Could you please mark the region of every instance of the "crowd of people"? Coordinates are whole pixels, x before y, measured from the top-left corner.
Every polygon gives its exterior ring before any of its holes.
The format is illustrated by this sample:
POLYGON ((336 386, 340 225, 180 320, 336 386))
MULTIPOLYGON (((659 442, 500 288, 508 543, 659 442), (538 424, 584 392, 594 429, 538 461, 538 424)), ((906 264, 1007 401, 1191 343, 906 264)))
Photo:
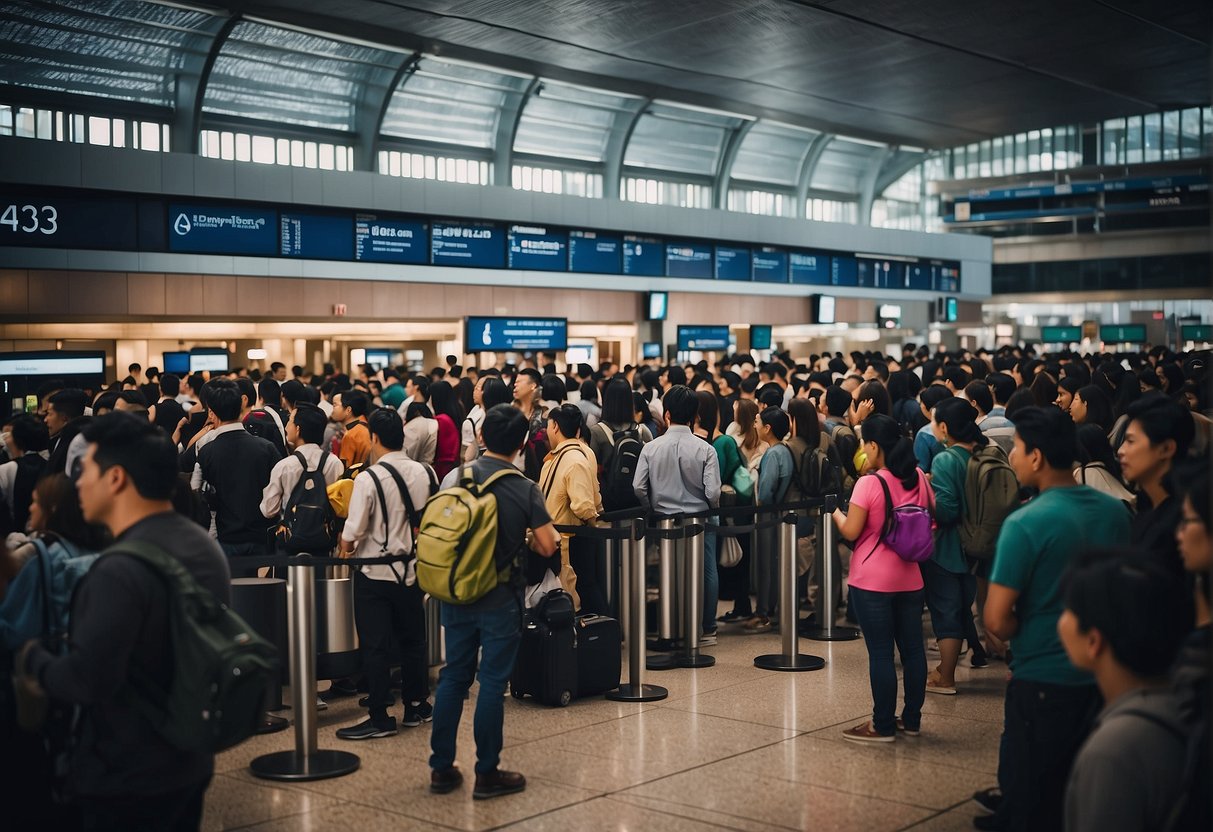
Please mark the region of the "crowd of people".
MULTIPOLYGON (((1210 600, 1209 471, 1211 388, 1207 353, 1039 354, 1028 348, 950 352, 907 345, 900 355, 727 356, 715 364, 555 366, 553 354, 490 368, 461 367, 453 356, 429 373, 364 366, 347 375, 328 364, 319 374, 283 365, 182 378, 132 365, 129 376, 101 391, 48 382, 39 393, 39 412, 5 419, 0 474, 0 632, 13 675, 54 700, 80 707, 80 739, 71 750, 76 819, 85 828, 120 828, 124 818, 159 817, 195 829, 213 764, 207 756, 171 748, 121 694, 127 675, 165 672, 164 597, 129 558, 94 558, 112 541, 144 539, 176 554, 200 583, 226 599, 231 576, 252 576, 300 530, 307 491, 323 486, 337 519, 330 551, 352 564, 367 719, 336 731, 343 740, 372 740, 432 721, 432 791, 457 790, 456 735, 466 693, 477 677, 475 798, 519 792, 526 778, 500 768, 504 691, 519 644, 519 585, 564 588, 583 612, 609 613, 597 549, 586 539, 554 529, 596 524, 602 512, 635 507, 665 515, 733 508, 720 522, 747 524, 756 508, 838 493, 832 591, 819 587, 816 528, 808 521, 799 528, 797 597, 809 620, 846 617, 860 625, 869 659, 873 715, 843 732, 846 740, 875 745, 931 735, 922 710, 927 695, 965 695, 957 669, 1005 662, 1008 675, 997 785, 974 796, 989 813, 974 819, 981 829, 1163 829, 1208 816, 1208 753, 1192 740, 1207 734, 1210 600), (412 560, 356 566, 358 558, 412 554, 423 506, 438 490, 469 481, 495 490, 500 586, 472 605, 442 605, 447 658, 432 705, 425 662, 424 600, 412 560), (72 604, 62 612, 71 641, 54 650, 29 629, 27 562, 47 557, 72 604), (391 671, 398 667, 401 720, 391 671)), ((778 628, 778 538, 766 532, 750 537, 705 536, 700 646, 778 628)), ((28 766, 9 781, 37 789, 39 772, 28 766)), ((6 724, 6 739, 35 750, 38 742, 6 724)), ((357 692, 358 680, 335 680, 329 694, 357 692)))

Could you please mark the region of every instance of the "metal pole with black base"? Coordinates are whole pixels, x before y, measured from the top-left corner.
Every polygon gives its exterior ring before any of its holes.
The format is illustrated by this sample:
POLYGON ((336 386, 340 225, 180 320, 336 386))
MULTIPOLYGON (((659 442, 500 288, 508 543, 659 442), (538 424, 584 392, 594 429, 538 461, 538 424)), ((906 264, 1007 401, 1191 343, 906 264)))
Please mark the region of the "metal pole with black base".
POLYGON ((701 521, 685 540, 682 549, 685 555, 683 573, 685 577, 683 617, 684 622, 683 651, 676 655, 677 666, 684 668, 702 668, 714 666, 716 662, 714 657, 700 653, 700 620, 703 614, 705 527, 701 521))
POLYGON ((259 778, 284 781, 306 781, 332 778, 352 773, 360 767, 358 755, 343 751, 318 749, 315 684, 316 642, 315 605, 315 578, 313 566, 293 563, 289 568, 288 593, 290 597, 288 620, 290 655, 290 686, 295 719, 295 749, 259 756, 250 763, 250 772, 259 778))
MULTIPOLYGON (((634 530, 632 535, 620 541, 621 555, 624 561, 627 584, 623 589, 628 613, 626 638, 629 669, 628 682, 605 694, 607 700, 627 702, 645 702, 662 700, 668 697, 668 690, 662 686, 644 684, 646 615, 645 545, 643 539, 637 541, 634 530)), ((633 530, 643 521, 634 521, 633 530)))
POLYGON ((779 605, 782 653, 760 655, 754 659, 754 665, 763 669, 790 672, 818 670, 825 666, 824 658, 798 653, 798 634, 797 630, 798 610, 796 581, 797 575, 796 542, 796 515, 784 515, 780 529, 779 564, 780 598, 779 605))
POLYGON ((834 570, 834 555, 837 545, 837 531, 831 516, 838 504, 838 495, 827 495, 821 514, 818 538, 819 543, 816 554, 818 575, 820 584, 818 595, 820 600, 817 611, 818 625, 813 627, 803 627, 800 632, 806 638, 823 641, 846 641, 858 639, 861 635, 858 628, 836 625, 836 615, 839 599, 836 594, 834 570))
POLYGON ((657 529, 659 535, 658 638, 647 646, 651 649, 665 653, 647 658, 647 668, 651 670, 668 670, 680 667, 674 654, 676 629, 676 602, 675 593, 681 589, 675 578, 676 570, 675 566, 676 552, 686 540, 683 536, 675 537, 676 519, 671 516, 658 520, 657 529))

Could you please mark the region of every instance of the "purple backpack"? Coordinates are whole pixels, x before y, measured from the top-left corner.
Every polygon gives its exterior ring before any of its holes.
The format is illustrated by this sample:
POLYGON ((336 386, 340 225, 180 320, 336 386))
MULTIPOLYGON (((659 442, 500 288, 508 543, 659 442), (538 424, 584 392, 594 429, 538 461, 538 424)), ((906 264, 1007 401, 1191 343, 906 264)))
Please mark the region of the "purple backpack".
MULTIPOLYGON (((913 503, 894 507, 890 490, 884 479, 877 472, 876 476, 885 495, 886 518, 881 534, 868 557, 874 552, 881 542, 886 542, 900 558, 908 562, 919 563, 929 560, 934 552, 933 517, 932 507, 925 507, 913 503)), ((921 488, 922 476, 919 472, 919 488, 921 488)))

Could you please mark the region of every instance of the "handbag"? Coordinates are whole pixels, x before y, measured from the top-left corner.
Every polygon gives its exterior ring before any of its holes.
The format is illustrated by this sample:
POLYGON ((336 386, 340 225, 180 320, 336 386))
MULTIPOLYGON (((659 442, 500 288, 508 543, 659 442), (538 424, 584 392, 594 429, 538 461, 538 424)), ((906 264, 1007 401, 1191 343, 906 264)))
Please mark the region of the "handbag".
MULTIPOLYGON (((934 552, 933 507, 926 507, 911 503, 900 506, 893 506, 890 489, 882 476, 875 473, 884 493, 886 510, 886 520, 879 537, 865 561, 883 541, 903 560, 912 563, 921 563, 930 559, 934 552)), ((919 489, 922 481, 920 472, 919 489)))
POLYGON ((733 536, 726 536, 722 535, 718 537, 718 561, 721 568, 730 568, 739 564, 742 557, 742 551, 738 539, 733 536))
POLYGON ((747 466, 741 465, 736 470, 730 483, 737 496, 748 500, 753 495, 754 485, 754 480, 747 466))

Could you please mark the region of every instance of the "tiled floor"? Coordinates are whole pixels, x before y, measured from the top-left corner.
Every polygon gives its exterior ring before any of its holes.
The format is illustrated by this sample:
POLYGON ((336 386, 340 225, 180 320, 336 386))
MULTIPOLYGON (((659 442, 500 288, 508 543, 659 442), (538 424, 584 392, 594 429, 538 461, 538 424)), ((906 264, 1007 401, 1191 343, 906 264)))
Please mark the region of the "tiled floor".
MULTIPOLYGON (((416 829, 653 830, 927 830, 968 830, 975 808, 967 799, 974 790, 994 784, 1006 668, 999 662, 984 670, 959 669, 960 694, 954 697, 928 696, 922 736, 871 747, 847 743, 839 732, 871 715, 866 652, 861 641, 828 644, 801 640, 801 650, 826 657, 826 669, 807 673, 777 673, 754 668, 753 656, 779 650, 779 635, 746 636, 722 631, 714 668, 649 673, 646 680, 669 688, 669 699, 649 704, 620 704, 593 697, 560 710, 507 698, 503 766, 525 772, 529 788, 522 794, 481 802, 471 800, 470 784, 448 796, 428 793, 428 726, 403 730, 397 737, 359 743, 340 742, 332 731, 363 718, 354 698, 339 700, 320 716, 320 747, 350 750, 362 756, 361 770, 344 778, 300 784, 273 783, 252 778, 246 766, 256 755, 292 747, 292 731, 256 738, 218 757, 216 777, 207 796, 204 830, 339 830, 345 832, 416 829)), ((469 701, 460 738, 459 766, 470 773, 475 760, 469 701)))

